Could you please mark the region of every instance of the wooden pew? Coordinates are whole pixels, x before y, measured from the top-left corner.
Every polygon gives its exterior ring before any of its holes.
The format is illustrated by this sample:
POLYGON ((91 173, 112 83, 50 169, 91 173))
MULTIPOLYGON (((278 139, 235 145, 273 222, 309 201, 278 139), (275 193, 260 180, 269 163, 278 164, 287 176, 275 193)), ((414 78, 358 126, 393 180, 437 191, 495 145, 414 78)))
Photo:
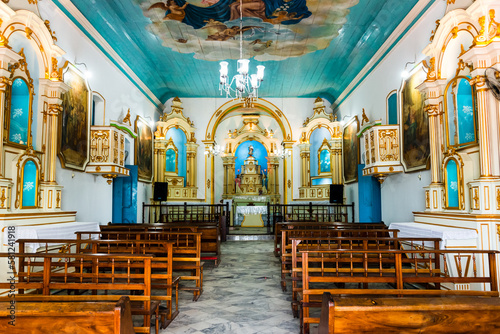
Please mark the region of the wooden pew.
POLYGON ((333 295, 365 296, 369 295, 386 296, 432 296, 455 295, 482 296, 499 296, 496 272, 496 257, 499 252, 490 250, 336 250, 332 251, 302 251, 302 287, 301 310, 301 329, 308 334, 310 324, 319 323, 319 317, 310 314, 310 308, 319 308, 321 304, 321 297, 324 292, 329 292, 333 295), (378 283, 383 286, 388 284, 394 288, 369 288, 365 289, 337 288, 337 283, 362 283, 367 284, 378 283), (477 264, 484 260, 487 274, 482 275, 478 270, 477 264), (455 256, 456 266, 451 271, 452 263, 448 263, 447 255, 455 256), (471 290, 455 290, 455 285, 465 285, 470 284, 471 290), (484 284, 489 291, 479 291, 484 284))
POLYGON ((323 296, 318 334, 365 333, 387 333, 391 334, 408 333, 444 333, 463 334, 474 333, 483 334, 498 333, 500 329, 500 298, 469 297, 465 296, 419 298, 415 297, 391 298, 332 297, 327 291, 323 296))
MULTIPOLYGON (((21 254, 0 253, 0 257, 20 259, 16 285, 18 292, 16 299, 32 300, 33 297, 48 296, 59 290, 76 293, 70 297, 72 301, 118 301, 124 291, 130 291, 129 297, 132 302, 131 314, 143 316, 143 326, 133 328, 137 333, 150 333, 150 320, 153 315, 156 319, 156 332, 159 328, 159 307, 160 301, 169 299, 165 295, 153 296, 151 290, 154 284, 160 285, 164 290, 168 288, 166 283, 169 274, 162 275, 156 278, 159 282, 152 280, 153 255, 90 254, 51 254, 41 253, 21 254), (36 294, 23 294, 28 290, 36 290, 36 294), (121 295, 108 294, 109 291, 119 291, 121 295), (92 293, 83 295, 82 296, 82 292, 92 293)), ((0 289, 10 289, 11 282, 0 282, 0 289)))
POLYGON ((37 300, 33 297, 31 301, 0 297, 0 333, 20 333, 43 334, 50 333, 73 334, 104 333, 115 334, 135 334, 132 320, 130 298, 124 295, 116 302, 81 302, 68 300, 68 296, 51 295, 49 300, 37 300), (11 309, 15 318, 14 326, 8 323, 12 320, 11 309), (10 304, 13 299, 16 304, 10 304))
MULTIPOLYGON (((288 253, 291 257, 291 269, 282 271, 282 279, 286 279, 286 274, 290 273, 292 284, 292 312, 294 317, 298 317, 298 295, 302 290, 301 282, 302 272, 302 264, 301 251, 343 250, 400 250, 403 243, 410 249, 422 249, 424 246, 429 249, 439 250, 439 246, 441 239, 437 238, 389 238, 367 237, 308 237, 300 236, 310 234, 309 231, 296 231, 292 233, 290 240, 290 252, 288 253)), ((342 283, 336 283, 340 286, 342 283)), ((318 232, 326 232, 324 231, 315 231, 318 232)))
POLYGON ((61 248, 66 254, 119 254, 154 255, 151 266, 151 288, 154 290, 159 290, 160 294, 153 296, 153 300, 165 301, 166 307, 160 313, 163 319, 162 326, 164 328, 178 315, 178 284, 180 277, 175 277, 173 273, 174 261, 174 248, 175 241, 171 240, 82 240, 60 239, 20 239, 16 241, 19 245, 19 253, 26 256, 19 256, 20 268, 22 268, 26 265, 25 258, 34 254, 25 252, 26 245, 37 241, 41 246, 38 253, 53 254, 55 246, 65 245, 61 248), (174 306, 173 291, 175 288, 175 304, 174 306))
MULTIPOLYGON (((136 234, 138 240, 94 240, 90 241, 92 248, 92 253, 129 253, 134 252, 140 254, 152 254, 158 257, 164 254, 162 247, 158 248, 164 241, 172 243, 172 269, 174 273, 178 274, 181 282, 188 281, 193 281, 195 286, 180 286, 179 289, 193 292, 193 300, 197 301, 203 290, 203 264, 201 261, 201 233, 177 232, 178 233, 156 232, 140 232, 136 234)), ((79 247, 86 247, 83 241, 79 247)))
POLYGON ((281 256, 280 248, 281 244, 282 230, 296 229, 386 229, 389 227, 382 222, 378 223, 360 223, 338 222, 280 222, 275 224, 274 237, 274 248, 275 256, 281 256))
POLYGON ((193 300, 197 301, 203 290, 202 282, 203 278, 203 265, 201 253, 203 249, 202 232, 193 233, 189 232, 174 232, 158 230, 146 231, 140 229, 137 231, 117 231, 95 232, 76 232, 77 240, 83 240, 107 238, 114 240, 168 240, 173 242, 173 268, 174 272, 182 272, 180 279, 184 281, 195 281, 195 287, 181 287, 182 290, 186 290, 193 291, 193 300), (189 275, 187 272, 191 272, 189 275))
MULTIPOLYGON (((148 232, 152 231, 161 232, 172 232, 176 231, 181 232, 201 232, 202 234, 201 238, 202 244, 201 252, 205 254, 202 255, 202 260, 213 260, 216 267, 220 262, 221 223, 215 222, 209 222, 205 223, 201 222, 187 222, 185 223, 174 223, 152 224, 123 224, 101 225, 101 232, 107 232, 111 233, 118 232, 130 232, 137 231, 148 232), (186 231, 187 228, 191 231, 186 231)), ((113 239, 111 234, 106 235, 102 234, 103 239, 113 239)))
POLYGON ((281 230, 281 245, 280 250, 281 256, 282 278, 281 285, 283 291, 286 291, 286 286, 285 275, 291 273, 291 246, 290 239, 293 238, 303 237, 312 238, 330 237, 334 238, 355 237, 357 238, 368 237, 380 238, 389 237, 389 231, 396 238, 399 230, 391 229, 393 230, 385 229, 367 229, 365 233, 363 229, 340 229, 336 228, 302 229, 303 228, 295 229, 285 229, 287 228, 281 230))

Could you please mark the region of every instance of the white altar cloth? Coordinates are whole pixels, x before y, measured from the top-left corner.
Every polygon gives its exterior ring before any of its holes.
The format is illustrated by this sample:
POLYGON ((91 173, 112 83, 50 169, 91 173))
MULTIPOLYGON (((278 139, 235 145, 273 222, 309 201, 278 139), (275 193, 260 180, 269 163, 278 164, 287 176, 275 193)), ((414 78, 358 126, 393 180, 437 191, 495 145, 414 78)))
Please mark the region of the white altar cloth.
POLYGON ((236 209, 236 213, 239 214, 247 215, 254 214, 267 214, 267 206, 238 206, 236 209))
POLYGON ((448 240, 458 240, 477 239, 477 233, 475 230, 458 228, 410 222, 398 222, 389 224, 389 229, 399 229, 398 237, 413 237, 418 238, 422 237, 429 238, 441 238, 440 248, 444 249, 448 240))
MULTIPOLYGON (((95 222, 72 222, 70 223, 63 223, 40 225, 22 226, 24 225, 15 226, 15 239, 76 239, 75 231, 100 231, 99 223, 95 222)), ((30 251, 35 251, 40 247, 40 243, 30 243, 25 246, 31 249, 30 251)), ((3 232, 3 244, 6 245, 8 238, 9 229, 5 227, 3 232)), ((95 238, 99 238, 96 234, 95 238)))

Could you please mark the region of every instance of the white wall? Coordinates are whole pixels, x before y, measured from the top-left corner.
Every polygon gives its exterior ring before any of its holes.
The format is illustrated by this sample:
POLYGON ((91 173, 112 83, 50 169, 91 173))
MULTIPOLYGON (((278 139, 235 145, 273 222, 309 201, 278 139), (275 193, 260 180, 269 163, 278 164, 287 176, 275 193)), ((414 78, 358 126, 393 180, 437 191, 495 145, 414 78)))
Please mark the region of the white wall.
MULTIPOLYGON (((51 29, 56 32, 57 44, 67 53, 62 57, 73 63, 85 63, 86 67, 82 65, 76 65, 81 71, 88 70, 91 74, 89 81, 90 88, 100 93, 106 101, 105 112, 106 124, 109 125, 109 120, 121 120, 130 107, 132 121, 139 115, 157 120, 159 115, 154 104, 122 74, 110 60, 82 33, 75 26, 51 1, 40 1, 39 6, 42 19, 50 21, 51 29)), ((112 185, 108 185, 107 180, 100 176, 96 176, 79 171, 63 169, 58 160, 56 175, 57 182, 64 187, 63 192, 62 207, 63 211, 77 211, 77 221, 96 221, 102 223, 106 223, 112 219, 112 185)), ((151 185, 147 183, 139 183, 138 192, 138 220, 142 219, 142 202, 148 202, 151 195, 151 185)), ((129 153, 133 157, 133 144, 129 153)), ((101 119, 95 124, 102 124, 101 119)))
MULTIPOLYGON (((343 103, 339 106, 338 111, 341 116, 348 115, 357 115, 360 122, 363 107, 370 121, 381 119, 383 124, 387 124, 386 98, 393 89, 400 89, 403 79, 401 74, 404 69, 410 70, 425 58, 422 52, 429 42, 431 31, 435 29, 435 21, 439 19, 445 14, 446 2, 438 0, 420 19, 408 33, 399 42, 385 58, 343 103)), ((425 210, 425 195, 423 187, 429 185, 431 177, 428 170, 418 172, 397 174, 387 178, 381 186, 382 204, 382 220, 387 223, 402 221, 413 221, 412 212, 425 210)), ((346 186, 347 203, 353 202, 358 203, 357 183, 346 186)), ((359 217, 358 209, 355 217, 359 217)))

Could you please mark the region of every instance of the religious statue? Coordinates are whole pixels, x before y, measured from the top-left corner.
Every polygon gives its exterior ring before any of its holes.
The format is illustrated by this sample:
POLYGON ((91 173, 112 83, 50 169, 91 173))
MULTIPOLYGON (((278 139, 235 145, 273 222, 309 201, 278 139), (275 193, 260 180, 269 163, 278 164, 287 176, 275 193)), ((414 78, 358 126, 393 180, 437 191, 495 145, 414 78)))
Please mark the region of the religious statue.
POLYGON ((253 151, 254 149, 252 145, 250 145, 248 149, 248 157, 253 157, 253 151))

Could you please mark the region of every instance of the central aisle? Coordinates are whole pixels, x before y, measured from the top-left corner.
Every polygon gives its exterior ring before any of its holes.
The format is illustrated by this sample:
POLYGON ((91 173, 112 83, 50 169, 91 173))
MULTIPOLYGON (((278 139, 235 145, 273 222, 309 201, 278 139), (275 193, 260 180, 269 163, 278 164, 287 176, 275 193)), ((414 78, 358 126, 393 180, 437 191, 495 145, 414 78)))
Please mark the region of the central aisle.
POLYGON ((278 259, 273 254, 273 240, 269 241, 228 241, 221 244, 221 262, 218 268, 214 268, 211 262, 205 264, 203 282, 204 290, 198 302, 192 302, 192 293, 188 291, 180 291, 179 306, 179 316, 165 329, 159 333, 181 333, 185 334, 230 333, 238 334, 269 333, 277 334, 286 333, 299 333, 299 319, 294 319, 291 312, 291 291, 282 292, 280 285, 280 267, 278 259))

